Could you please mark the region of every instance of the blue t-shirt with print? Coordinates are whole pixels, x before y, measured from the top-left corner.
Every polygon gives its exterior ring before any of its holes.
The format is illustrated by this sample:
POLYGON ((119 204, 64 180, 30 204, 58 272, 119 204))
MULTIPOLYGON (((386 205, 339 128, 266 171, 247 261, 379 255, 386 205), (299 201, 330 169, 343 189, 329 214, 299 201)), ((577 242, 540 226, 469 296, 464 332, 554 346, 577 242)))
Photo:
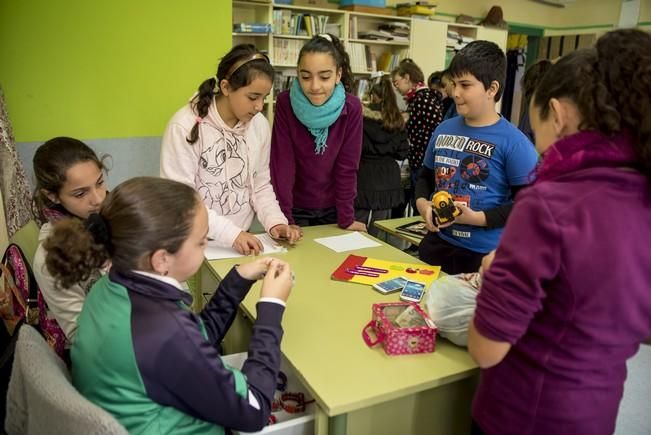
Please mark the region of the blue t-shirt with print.
MULTIPOLYGON (((480 211, 494 208, 511 202, 511 186, 530 184, 532 172, 536 165, 538 157, 534 147, 525 135, 503 117, 493 125, 482 127, 473 127, 466 125, 463 117, 459 116, 445 121, 438 126, 431 137, 424 160, 424 165, 434 171, 436 191, 447 190, 455 200, 464 202, 473 210, 480 211)), ((491 229, 467 225, 455 224, 440 231, 439 236, 450 243, 480 253, 486 253, 496 248, 503 229, 491 229)))

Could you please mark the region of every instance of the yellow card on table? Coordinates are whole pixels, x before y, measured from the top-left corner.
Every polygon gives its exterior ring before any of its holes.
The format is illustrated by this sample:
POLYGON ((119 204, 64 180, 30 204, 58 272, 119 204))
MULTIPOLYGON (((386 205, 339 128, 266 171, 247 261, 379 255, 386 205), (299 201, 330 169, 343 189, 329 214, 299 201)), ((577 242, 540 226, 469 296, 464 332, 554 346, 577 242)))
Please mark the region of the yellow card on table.
POLYGON ((440 270, 440 266, 435 266, 420 264, 395 262, 354 255, 350 254, 344 261, 331 275, 332 279, 369 285, 384 281, 401 276, 411 280, 422 282, 428 285, 439 277, 440 270))

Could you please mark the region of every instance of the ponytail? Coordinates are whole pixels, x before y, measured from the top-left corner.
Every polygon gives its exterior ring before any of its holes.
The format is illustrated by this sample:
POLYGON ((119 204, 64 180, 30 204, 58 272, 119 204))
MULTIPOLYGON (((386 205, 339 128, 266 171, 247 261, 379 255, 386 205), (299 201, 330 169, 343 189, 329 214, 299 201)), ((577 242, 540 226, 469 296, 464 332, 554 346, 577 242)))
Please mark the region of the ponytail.
POLYGON ((316 35, 311 39, 301 48, 298 59, 299 64, 304 54, 309 53, 327 53, 331 55, 335 61, 337 69, 341 71, 341 82, 347 92, 352 92, 354 84, 354 77, 351 69, 349 56, 342 42, 334 35, 327 33, 316 35))
POLYGON ((383 77, 380 82, 375 84, 371 89, 370 93, 377 96, 381 101, 382 106, 381 111, 383 122, 383 128, 390 132, 402 130, 404 127, 404 120, 397 105, 396 97, 393 90, 393 86, 388 77, 383 77))
POLYGON ((104 244, 96 243, 92 235, 81 220, 73 218, 68 218, 57 222, 52 233, 45 241, 43 245, 47 253, 45 264, 49 272, 55 279, 55 284, 61 288, 67 288, 87 280, 96 273, 106 263, 109 258, 108 248, 104 244))
MULTIPOLYGON (((217 83, 216 77, 212 77, 206 80, 199 86, 197 95, 193 98, 192 103, 194 113, 200 118, 205 118, 215 95, 216 95, 215 90, 217 83)), ((190 135, 186 140, 189 144, 194 144, 198 139, 200 121, 198 119, 197 121, 191 130, 190 135)))

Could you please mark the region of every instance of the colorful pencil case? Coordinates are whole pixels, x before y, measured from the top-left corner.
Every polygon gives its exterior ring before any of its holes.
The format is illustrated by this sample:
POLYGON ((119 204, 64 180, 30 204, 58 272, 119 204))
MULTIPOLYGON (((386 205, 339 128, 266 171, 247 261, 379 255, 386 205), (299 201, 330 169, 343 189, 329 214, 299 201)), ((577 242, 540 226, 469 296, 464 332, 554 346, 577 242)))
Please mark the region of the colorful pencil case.
POLYGON ((437 329, 433 322, 417 303, 405 302, 393 302, 391 303, 378 303, 372 305, 372 319, 363 329, 362 336, 366 344, 371 347, 381 343, 386 354, 393 355, 424 353, 434 352, 437 329), (409 326, 400 326, 396 321, 405 310, 412 306, 413 311, 409 326), (371 338, 370 332, 375 335, 375 339, 371 338))

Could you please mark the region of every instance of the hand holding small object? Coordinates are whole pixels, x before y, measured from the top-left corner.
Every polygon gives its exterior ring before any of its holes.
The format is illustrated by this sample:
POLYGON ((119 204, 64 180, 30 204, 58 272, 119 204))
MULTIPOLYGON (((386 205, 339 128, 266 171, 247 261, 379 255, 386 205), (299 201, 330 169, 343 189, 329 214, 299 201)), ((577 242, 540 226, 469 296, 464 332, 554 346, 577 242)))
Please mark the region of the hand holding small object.
POLYGON ((451 195, 446 191, 441 190, 435 193, 432 198, 431 206, 437 218, 439 228, 447 226, 455 221, 462 213, 461 209, 458 208, 453 201, 451 195))
POLYGON ((271 261, 264 277, 261 292, 261 297, 270 297, 280 299, 284 301, 288 299, 293 283, 293 274, 288 263, 271 257, 271 261))
POLYGON ((271 263, 274 259, 271 257, 263 257, 248 263, 237 265, 236 268, 237 271, 243 278, 251 280, 257 280, 262 279, 265 275, 271 263))
POLYGON ((237 252, 243 255, 251 255, 249 254, 257 255, 261 253, 264 249, 261 241, 252 234, 243 230, 237 237, 234 242, 232 246, 237 252))
POLYGON ((438 232, 438 228, 434 221, 434 214, 431 206, 431 202, 424 198, 418 198, 416 202, 416 206, 421 216, 425 222, 425 225, 428 230, 432 232, 438 232))
POLYGON ((463 203, 454 201, 454 205, 460 210, 461 214, 455 218, 454 223, 477 226, 486 226, 486 219, 484 211, 476 211, 467 206, 463 203))

